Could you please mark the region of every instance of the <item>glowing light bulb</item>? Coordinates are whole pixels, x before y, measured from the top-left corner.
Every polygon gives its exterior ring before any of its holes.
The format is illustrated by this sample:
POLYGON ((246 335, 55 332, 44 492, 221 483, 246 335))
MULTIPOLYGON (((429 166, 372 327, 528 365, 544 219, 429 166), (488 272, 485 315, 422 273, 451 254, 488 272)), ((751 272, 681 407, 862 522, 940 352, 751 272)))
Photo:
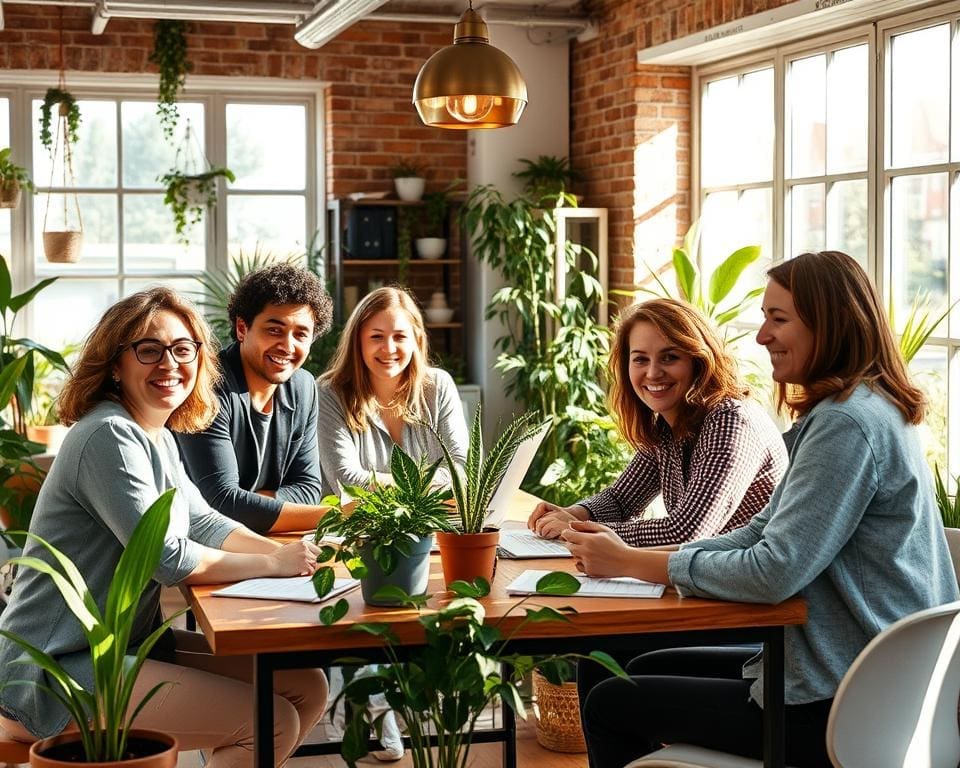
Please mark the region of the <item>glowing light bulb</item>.
POLYGON ((495 96, 467 94, 463 95, 446 97, 446 109, 458 121, 470 123, 482 121, 493 109, 496 100, 495 96))

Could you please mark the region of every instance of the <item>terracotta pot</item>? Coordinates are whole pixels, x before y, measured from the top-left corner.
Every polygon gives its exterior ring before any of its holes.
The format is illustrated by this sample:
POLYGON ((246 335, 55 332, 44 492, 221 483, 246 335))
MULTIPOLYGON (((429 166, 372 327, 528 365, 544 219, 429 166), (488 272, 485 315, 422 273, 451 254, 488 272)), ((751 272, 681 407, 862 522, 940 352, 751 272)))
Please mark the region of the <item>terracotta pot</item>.
MULTIPOLYGON (((39 492, 44 476, 28 464, 21 464, 20 471, 7 479, 3 484, 4 488, 15 492, 17 498, 21 501, 30 496, 36 496, 39 492)), ((11 528, 13 521, 5 507, 0 506, 0 526, 5 530, 11 528)))
MULTIPOLYGON (((133 758, 122 761, 123 768, 176 768, 178 749, 176 740, 173 736, 155 731, 135 729, 129 733, 128 746, 133 758)), ((116 766, 122 763, 93 762, 89 764, 83 760, 83 753, 79 733, 66 733, 36 742, 30 747, 30 765, 34 768, 63 768, 80 764, 92 768, 96 766, 116 766), (53 755, 49 754, 52 749, 53 755)))
POLYGON ((500 534, 499 530, 492 530, 474 534, 464 534, 444 532, 437 532, 436 536, 440 551, 444 580, 447 585, 456 580, 471 582, 480 575, 492 583, 496 563, 497 549, 500 534))

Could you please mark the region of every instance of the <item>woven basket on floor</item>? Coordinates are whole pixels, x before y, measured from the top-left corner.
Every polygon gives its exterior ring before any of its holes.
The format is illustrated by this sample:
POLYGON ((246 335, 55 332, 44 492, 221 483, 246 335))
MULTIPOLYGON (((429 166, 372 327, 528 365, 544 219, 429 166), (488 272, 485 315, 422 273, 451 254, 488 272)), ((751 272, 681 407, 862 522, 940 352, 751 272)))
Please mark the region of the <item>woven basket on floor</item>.
POLYGON ((533 677, 533 686, 537 707, 536 735, 538 743, 545 748, 552 751, 568 753, 583 753, 587 751, 581 724, 576 682, 567 682, 560 686, 550 683, 543 675, 535 671, 533 677))

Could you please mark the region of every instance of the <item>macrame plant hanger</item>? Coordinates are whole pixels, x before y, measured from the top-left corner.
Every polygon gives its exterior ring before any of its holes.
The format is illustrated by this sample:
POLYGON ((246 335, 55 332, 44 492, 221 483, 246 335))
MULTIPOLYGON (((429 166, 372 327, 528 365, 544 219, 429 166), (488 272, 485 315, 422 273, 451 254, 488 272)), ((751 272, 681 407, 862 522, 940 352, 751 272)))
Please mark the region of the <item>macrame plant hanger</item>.
MULTIPOLYGON (((59 105, 56 135, 51 164, 51 172, 47 195, 43 226, 43 243, 45 255, 48 261, 56 263, 72 263, 79 260, 83 238, 83 227, 78 195, 75 190, 76 180, 73 166, 72 151, 68 122, 69 105, 62 102, 59 105), (61 183, 63 203, 62 229, 48 229, 48 221, 53 200, 54 181, 57 174, 57 161, 62 146, 61 183), (69 207, 71 199, 76 215, 76 229, 71 226, 69 207)), ((66 92, 65 73, 65 58, 63 34, 63 12, 61 6, 60 13, 59 48, 60 56, 59 89, 66 92)))

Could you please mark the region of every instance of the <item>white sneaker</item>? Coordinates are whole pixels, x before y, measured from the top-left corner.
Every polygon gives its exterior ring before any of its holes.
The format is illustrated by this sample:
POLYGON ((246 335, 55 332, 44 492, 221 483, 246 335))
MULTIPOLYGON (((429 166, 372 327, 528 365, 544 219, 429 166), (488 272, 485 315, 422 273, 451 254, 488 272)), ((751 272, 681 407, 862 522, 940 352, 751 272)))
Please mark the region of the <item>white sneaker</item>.
POLYGON ((395 715, 392 710, 388 710, 384 716, 381 725, 382 725, 380 743, 383 749, 375 751, 371 754, 378 760, 384 762, 394 762, 403 758, 405 749, 395 715))

